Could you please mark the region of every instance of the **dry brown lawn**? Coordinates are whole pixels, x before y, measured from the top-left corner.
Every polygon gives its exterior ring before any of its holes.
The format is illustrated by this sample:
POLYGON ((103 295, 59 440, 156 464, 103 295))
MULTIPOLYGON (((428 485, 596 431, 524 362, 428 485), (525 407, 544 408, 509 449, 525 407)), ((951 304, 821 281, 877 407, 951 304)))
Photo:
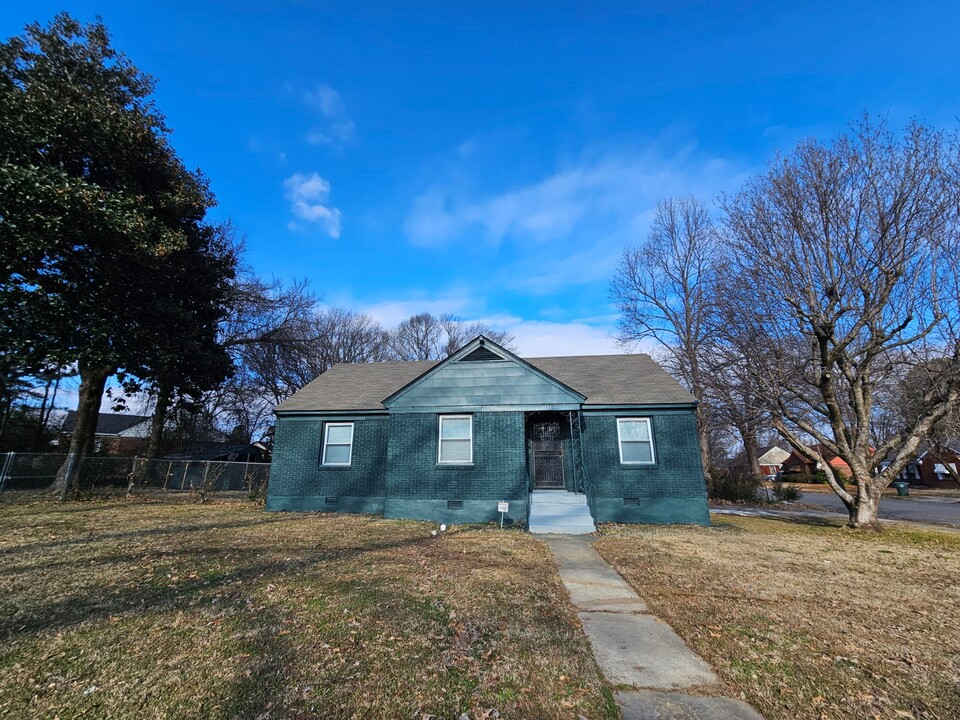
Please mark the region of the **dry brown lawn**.
POLYGON ((960 719, 960 533, 895 526, 880 534, 851 531, 824 523, 805 524, 743 517, 725 517, 712 528, 680 527, 606 526, 596 549, 621 572, 660 617, 668 621, 720 674, 735 695, 741 695, 770 720, 901 718, 952 720, 960 719))
POLYGON ((240 504, 178 505, 116 502, 0 507, 0 718, 236 718, 270 720, 285 718, 453 718, 466 711, 473 718, 615 718, 617 713, 545 547, 524 532, 464 528, 432 539, 429 524, 341 515, 271 514, 240 504))

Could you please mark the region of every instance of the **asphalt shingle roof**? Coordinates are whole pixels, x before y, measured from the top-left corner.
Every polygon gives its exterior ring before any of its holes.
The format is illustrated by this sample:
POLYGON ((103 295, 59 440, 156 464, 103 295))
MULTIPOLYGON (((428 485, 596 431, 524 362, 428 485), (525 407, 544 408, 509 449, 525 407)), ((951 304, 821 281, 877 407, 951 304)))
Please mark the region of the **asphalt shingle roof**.
MULTIPOLYGON (((548 375, 586 396, 585 405, 685 404, 694 402, 694 398, 685 390, 649 356, 644 354, 528 358, 524 360, 548 375)), ((354 410, 384 410, 382 401, 438 364, 432 361, 338 364, 307 385, 277 407, 277 412, 343 411, 354 410)))
MULTIPOLYGON (((127 414, 107 413, 99 413, 97 423, 96 434, 107 435, 116 435, 137 425, 151 420, 151 416, 143 416, 127 414)), ((76 422, 76 411, 70 409, 65 418, 61 430, 64 434, 72 432, 76 422)))

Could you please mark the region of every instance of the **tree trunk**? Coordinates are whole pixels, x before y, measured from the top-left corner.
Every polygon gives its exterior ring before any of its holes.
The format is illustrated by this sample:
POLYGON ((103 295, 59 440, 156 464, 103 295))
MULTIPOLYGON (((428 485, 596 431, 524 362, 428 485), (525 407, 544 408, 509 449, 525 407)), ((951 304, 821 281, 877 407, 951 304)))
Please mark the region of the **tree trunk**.
POLYGON ((162 381, 158 385, 156 403, 152 418, 150 435, 146 452, 146 459, 154 459, 159 455, 160 451, 167 412, 169 408, 172 392, 169 383, 162 381))
POLYGON ((115 371, 114 367, 106 365, 81 365, 80 370, 81 379, 75 426, 72 434, 66 461, 59 471, 51 489, 59 493, 63 499, 75 483, 84 458, 92 454, 94 450, 96 429, 99 411, 107 379, 115 371))
POLYGON ((744 446, 744 450, 750 473, 755 476, 761 476, 759 457, 759 451, 756 433, 752 431, 747 431, 742 433, 742 439, 744 446))
POLYGON ((879 503, 882 492, 882 487, 876 487, 869 481, 857 480, 858 490, 855 503, 849 509, 850 519, 848 525, 853 528, 879 531, 882 529, 878 519, 878 511, 879 503))
POLYGON ((706 420, 703 415, 702 405, 698 403, 696 415, 697 429, 699 441, 702 466, 704 476, 709 479, 709 470, 711 466, 711 456, 708 429, 706 420))

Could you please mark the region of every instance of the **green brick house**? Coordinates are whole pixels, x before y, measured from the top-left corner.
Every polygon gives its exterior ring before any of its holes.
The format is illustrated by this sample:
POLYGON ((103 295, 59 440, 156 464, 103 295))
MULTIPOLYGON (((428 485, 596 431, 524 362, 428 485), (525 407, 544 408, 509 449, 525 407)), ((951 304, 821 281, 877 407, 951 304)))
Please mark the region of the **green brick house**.
POLYGON ((278 406, 274 453, 267 502, 267 510, 358 512, 455 524, 499 520, 498 502, 510 503, 506 519, 527 523, 534 532, 590 532, 594 521, 709 524, 709 518, 696 429, 694 399, 647 355, 578 356, 522 359, 481 335, 442 362, 392 362, 337 365, 278 406))

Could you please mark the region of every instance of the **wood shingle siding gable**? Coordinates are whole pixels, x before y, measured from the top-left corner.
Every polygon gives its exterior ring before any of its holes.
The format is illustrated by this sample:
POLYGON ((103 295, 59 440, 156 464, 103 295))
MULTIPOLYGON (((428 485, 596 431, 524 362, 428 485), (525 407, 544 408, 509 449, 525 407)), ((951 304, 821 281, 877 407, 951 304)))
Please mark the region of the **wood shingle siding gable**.
POLYGON ((578 409, 583 398, 551 382, 527 368, 512 362, 496 361, 452 362, 438 368, 405 392, 388 401, 389 411, 402 413, 428 410, 452 411, 459 410, 470 411, 534 409, 546 406, 578 409))

